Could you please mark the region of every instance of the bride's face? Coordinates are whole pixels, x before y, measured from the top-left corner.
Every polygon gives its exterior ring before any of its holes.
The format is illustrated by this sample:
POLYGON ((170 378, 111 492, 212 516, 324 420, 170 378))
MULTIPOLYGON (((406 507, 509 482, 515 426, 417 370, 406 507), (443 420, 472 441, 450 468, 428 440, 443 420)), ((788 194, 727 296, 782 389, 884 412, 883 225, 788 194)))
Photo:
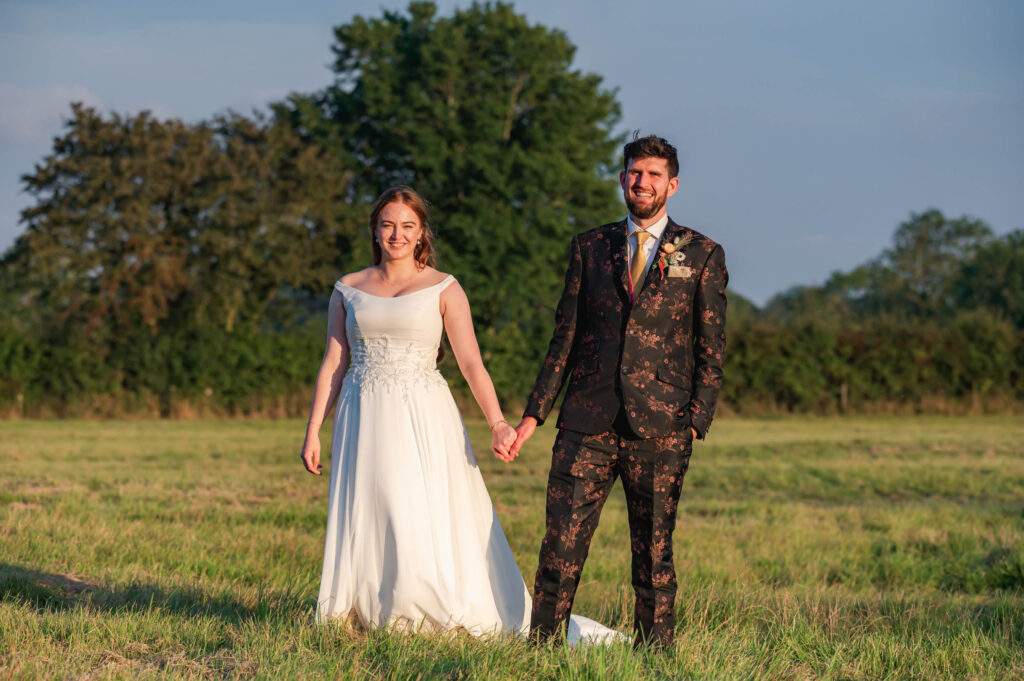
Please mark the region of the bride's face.
POLYGON ((385 206, 378 217, 377 228, 377 236, 381 249, 383 259, 390 260, 397 260, 408 257, 414 257, 416 245, 422 234, 422 225, 415 211, 403 203, 395 201, 385 206))

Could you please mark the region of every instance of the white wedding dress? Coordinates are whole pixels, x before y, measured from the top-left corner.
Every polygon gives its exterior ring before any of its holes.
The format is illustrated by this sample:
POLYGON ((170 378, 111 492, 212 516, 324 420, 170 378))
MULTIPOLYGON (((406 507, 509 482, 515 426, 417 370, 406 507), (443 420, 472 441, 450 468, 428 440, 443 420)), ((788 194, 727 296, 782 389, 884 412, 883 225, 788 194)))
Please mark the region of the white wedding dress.
MULTIPOLYGON (((443 327, 438 298, 454 278, 450 276, 434 286, 393 298, 375 296, 337 282, 346 313, 345 329, 352 358, 337 401, 331 459, 328 518, 322 579, 318 598, 317 621, 340 619, 365 628, 393 627, 427 631, 465 630, 479 637, 500 634, 525 635, 529 629, 531 600, 484 484, 464 426, 446 382, 434 366, 443 327)), ((585 618, 572 616, 567 634, 570 642, 626 639, 621 634, 585 618)))

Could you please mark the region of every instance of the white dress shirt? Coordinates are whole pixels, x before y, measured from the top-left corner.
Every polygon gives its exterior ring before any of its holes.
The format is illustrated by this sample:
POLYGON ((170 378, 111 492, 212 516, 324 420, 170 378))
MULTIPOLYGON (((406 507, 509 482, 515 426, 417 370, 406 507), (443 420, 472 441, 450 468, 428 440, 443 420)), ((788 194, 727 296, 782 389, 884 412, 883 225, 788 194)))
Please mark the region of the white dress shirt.
MULTIPOLYGON (((667 212, 662 218, 652 225, 646 228, 646 231, 651 234, 653 238, 647 239, 643 247, 648 269, 649 269, 653 262, 653 257, 659 246, 662 235, 668 222, 667 212)), ((640 228, 633 223, 631 216, 627 216, 627 271, 632 260, 635 249, 635 244, 637 240, 633 237, 634 232, 640 228)))

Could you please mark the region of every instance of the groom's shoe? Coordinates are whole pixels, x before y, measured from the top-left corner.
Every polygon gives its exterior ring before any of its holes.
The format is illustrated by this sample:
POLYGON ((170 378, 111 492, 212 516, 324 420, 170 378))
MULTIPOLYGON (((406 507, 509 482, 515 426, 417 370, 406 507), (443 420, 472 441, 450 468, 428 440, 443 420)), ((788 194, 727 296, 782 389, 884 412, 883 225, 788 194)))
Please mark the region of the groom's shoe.
POLYGON ((534 586, 534 597, 532 603, 529 639, 537 645, 543 645, 552 639, 556 640, 561 633, 564 637, 565 628, 564 623, 567 617, 559 617, 560 603, 557 585, 553 575, 541 565, 538 569, 537 579, 534 586))
POLYGON ((634 636, 633 643, 634 649, 661 650, 671 648, 674 644, 674 630, 675 620, 674 613, 670 611, 667 616, 663 613, 657 613, 658 608, 644 607, 638 600, 634 612, 634 636))
POLYGON ((566 637, 566 627, 564 622, 562 626, 556 627, 532 624, 530 630, 528 639, 531 644, 536 647, 543 647, 551 645, 558 646, 564 644, 566 637))
POLYGON ((643 627, 637 626, 634 631, 633 648, 636 651, 642 651, 655 653, 659 653, 671 648, 674 646, 674 637, 672 631, 663 629, 657 632, 645 631, 643 627))

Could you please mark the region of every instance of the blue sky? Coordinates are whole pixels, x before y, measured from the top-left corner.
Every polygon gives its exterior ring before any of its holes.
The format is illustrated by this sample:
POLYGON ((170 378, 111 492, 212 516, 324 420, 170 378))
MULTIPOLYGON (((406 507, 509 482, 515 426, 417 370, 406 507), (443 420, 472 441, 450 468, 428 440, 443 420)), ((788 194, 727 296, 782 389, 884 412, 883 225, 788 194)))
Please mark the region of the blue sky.
MULTIPOLYGON (((604 2, 532 0, 513 3, 530 21, 563 30, 578 48, 575 67, 601 75, 623 105, 622 129, 661 133, 681 149, 681 189, 669 204, 672 217, 706 233, 725 245, 733 288, 759 303, 791 285, 822 283, 834 269, 848 269, 881 252, 899 221, 933 206, 952 216, 969 214, 987 221, 998 233, 1024 227, 1024 3, 1012 1, 836 0, 604 2)), ((37 0, 31 3, 5 0, 0 5, 0 250, 8 247, 20 231, 18 212, 30 202, 17 178, 46 154, 72 99, 124 114, 145 109, 195 122, 229 107, 245 112, 292 91, 309 91, 328 84, 332 28, 357 14, 379 15, 381 8, 402 9, 407 3, 374 1, 278 3, 234 0, 168 3, 37 0)), ((469 3, 437 2, 442 14, 469 3)))

